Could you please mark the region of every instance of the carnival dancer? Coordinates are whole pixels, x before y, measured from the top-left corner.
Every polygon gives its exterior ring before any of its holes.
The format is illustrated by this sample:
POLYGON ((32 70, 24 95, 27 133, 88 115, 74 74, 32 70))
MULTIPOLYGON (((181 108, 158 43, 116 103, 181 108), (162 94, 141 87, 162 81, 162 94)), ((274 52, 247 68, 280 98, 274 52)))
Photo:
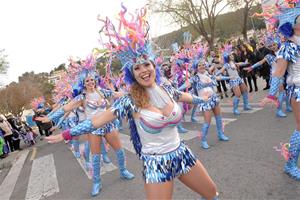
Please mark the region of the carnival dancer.
MULTIPOLYGON (((100 89, 96 88, 96 83, 99 82, 99 77, 95 70, 95 61, 92 56, 86 60, 81 62, 82 69, 79 75, 79 79, 77 83, 77 88, 76 92, 78 95, 68 104, 57 110, 50 118, 46 117, 39 119, 43 121, 54 120, 64 115, 64 113, 84 105, 85 110, 85 114, 87 119, 91 119, 95 115, 103 112, 107 109, 109 100, 107 98, 116 98, 120 97, 123 93, 114 92, 110 90, 100 89)), ((110 145, 114 149, 117 156, 118 164, 119 164, 120 176, 122 179, 131 180, 135 176, 126 169, 125 158, 125 153, 122 147, 115 121, 108 123, 104 124, 100 127, 90 132, 88 136, 91 147, 92 156, 93 178, 93 184, 92 188, 91 195, 94 196, 98 195, 102 187, 102 184, 100 176, 100 153, 101 149, 100 144, 103 136, 110 145)))
MULTIPOLYGON (((280 38, 278 37, 274 37, 274 33, 269 33, 265 38, 265 43, 266 47, 272 51, 272 52, 268 54, 260 61, 249 67, 243 69, 249 72, 250 72, 255 69, 260 67, 265 63, 267 62, 270 67, 271 65, 270 76, 271 78, 273 73, 274 73, 276 66, 276 57, 275 53, 277 52, 280 46, 280 38)), ((279 89, 279 93, 278 98, 279 106, 277 107, 276 116, 279 117, 287 117, 287 116, 283 111, 282 109, 283 103, 286 98, 286 92, 284 88, 284 81, 285 83, 284 77, 282 77, 281 82, 279 89)), ((286 107, 289 112, 289 102, 286 107)))
POLYGON ((119 58, 123 66, 125 73, 125 80, 127 84, 131 84, 130 92, 115 102, 110 109, 87 120, 68 131, 65 131, 61 134, 53 136, 47 138, 48 142, 53 143, 61 141, 65 138, 70 138, 74 136, 93 131, 117 118, 128 117, 131 137, 134 147, 137 153, 143 161, 143 174, 147 199, 171 199, 173 190, 174 180, 177 177, 187 186, 202 196, 206 199, 217 199, 216 194, 216 186, 201 163, 195 157, 185 144, 181 142, 176 126, 180 121, 182 116, 182 112, 176 101, 187 102, 195 104, 203 103, 203 99, 193 96, 188 93, 179 92, 169 85, 159 85, 159 70, 154 64, 153 55, 151 51, 150 43, 146 37, 149 27, 145 20, 146 9, 139 10, 137 17, 129 23, 125 18, 126 9, 123 5, 123 9, 119 14, 121 22, 119 27, 121 27, 120 34, 110 21, 106 17, 104 31, 108 36, 117 41, 111 48, 111 52, 119 58), (121 32, 126 35, 120 35, 121 32))
POLYGON ((282 44, 277 54, 276 67, 275 71, 272 76, 271 87, 268 96, 261 101, 263 105, 267 103, 273 102, 278 103, 275 95, 278 91, 281 84, 282 77, 287 73, 286 81, 287 87, 288 96, 291 102, 293 112, 295 117, 296 123, 296 128, 292 135, 290 139, 289 156, 284 168, 285 173, 286 173, 293 178, 299 181, 300 179, 300 170, 297 165, 300 151, 300 53, 299 49, 300 45, 300 6, 297 2, 297 6, 284 13, 284 15, 280 16, 280 23, 279 30, 288 40, 282 44))
MULTIPOLYGON (((190 59, 188 57, 187 53, 188 49, 182 48, 180 51, 177 43, 175 43, 171 45, 174 55, 171 59, 172 64, 173 78, 172 85, 177 89, 184 85, 185 83, 188 79, 189 75, 189 71, 188 71, 190 59)), ((180 102, 179 104, 183 112, 183 120, 185 115, 185 114, 188 110, 188 105, 189 104, 180 102)), ((180 122, 177 126, 179 134, 180 133, 185 133, 189 131, 183 127, 182 122, 180 122)), ((191 40, 190 35, 185 32, 183 35, 183 39, 186 40, 191 40)), ((187 43, 187 42, 188 41, 184 42, 187 43)))
POLYGON ((190 81, 188 83, 187 87, 191 87, 196 88, 197 92, 201 98, 205 97, 209 100, 201 104, 198 104, 197 107, 201 113, 203 112, 204 119, 204 123, 201 130, 201 146, 203 149, 207 149, 210 147, 207 142, 207 136, 211 121, 211 116, 213 111, 215 117, 217 129, 217 135, 219 140, 223 141, 227 141, 230 139, 224 134, 221 113, 221 108, 220 108, 218 95, 215 93, 214 88, 217 84, 216 80, 228 80, 229 77, 220 76, 216 77, 210 75, 206 69, 206 64, 204 60, 200 59, 196 59, 193 64, 193 68, 195 71, 195 75, 191 77, 190 81))
POLYGON ((238 105, 240 100, 240 97, 242 94, 244 106, 244 110, 249 110, 253 109, 249 106, 248 95, 247 87, 244 82, 239 75, 237 69, 238 69, 238 65, 234 62, 234 56, 232 52, 230 47, 227 47, 223 53, 223 57, 224 67, 222 68, 222 72, 226 71, 230 78, 229 83, 230 87, 233 91, 235 96, 233 98, 233 113, 236 115, 240 115, 240 113, 238 109, 238 105))

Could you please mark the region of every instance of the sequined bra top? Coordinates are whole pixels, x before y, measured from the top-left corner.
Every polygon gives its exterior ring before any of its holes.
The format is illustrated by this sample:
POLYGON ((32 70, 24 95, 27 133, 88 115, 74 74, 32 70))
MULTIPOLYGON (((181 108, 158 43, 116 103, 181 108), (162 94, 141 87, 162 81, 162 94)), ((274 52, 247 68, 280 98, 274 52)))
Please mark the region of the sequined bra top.
POLYGON ((176 149, 180 144, 180 139, 179 134, 176 127, 180 122, 182 118, 182 113, 181 109, 178 104, 174 102, 172 111, 169 116, 165 116, 162 114, 145 109, 140 109, 139 112, 140 116, 139 119, 135 119, 135 121, 142 145, 142 152, 145 154, 161 154, 170 152, 176 149))
POLYGON ((85 113, 87 118, 90 118, 95 115, 101 112, 105 111, 108 104, 107 100, 100 96, 99 92, 94 91, 96 92, 91 93, 87 93, 86 95, 85 104, 85 113), (101 99, 101 101, 98 100, 101 99))
POLYGON ((232 62, 228 63, 227 62, 224 66, 226 70, 228 73, 228 75, 234 78, 239 78, 239 76, 236 65, 232 62))
POLYGON ((210 96, 214 94, 214 89, 212 88, 217 85, 215 81, 211 78, 207 72, 203 73, 198 73, 191 78, 190 83, 191 81, 193 85, 195 89, 196 89, 199 96, 210 96))

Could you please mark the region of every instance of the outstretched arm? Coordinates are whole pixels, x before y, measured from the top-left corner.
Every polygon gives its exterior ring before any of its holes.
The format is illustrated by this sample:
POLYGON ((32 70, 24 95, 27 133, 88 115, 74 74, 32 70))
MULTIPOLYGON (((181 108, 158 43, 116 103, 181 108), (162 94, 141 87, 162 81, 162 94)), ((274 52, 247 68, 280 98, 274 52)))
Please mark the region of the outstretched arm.
POLYGON ((60 118, 64 116, 65 113, 69 112, 78 107, 82 105, 82 99, 77 99, 75 98, 74 100, 67 104, 61 107, 54 112, 52 113, 50 113, 46 116, 41 117, 37 117, 36 120, 45 123, 52 121, 56 122, 57 123, 60 118))
POLYGON ((282 58, 281 58, 277 60, 274 74, 272 75, 271 82, 271 87, 269 91, 268 96, 264 98, 261 102, 261 105, 264 106, 265 104, 272 103, 278 105, 278 102, 276 97, 276 93, 278 92, 280 84, 281 84, 281 79, 284 75, 287 69, 288 63, 288 61, 282 58))
POLYGON ((83 134, 90 133, 98 128, 99 128, 113 120, 117 118, 113 111, 111 110, 107 110, 94 116, 90 119, 88 119, 84 121, 76 126, 70 129, 66 130, 61 133, 57 135, 53 135, 45 138, 50 143, 56 143, 65 140, 71 140, 73 136, 78 136, 83 134))
POLYGON ((71 140, 72 136, 76 136, 87 133, 90 133, 117 118, 121 118, 125 117, 129 113, 131 113, 137 111, 137 110, 131 98, 127 95, 125 95, 117 100, 112 106, 110 109, 96 115, 91 118, 93 119, 88 119, 84 121, 76 126, 58 135, 52 136, 50 136, 46 138, 49 142, 50 143, 55 143, 63 140, 64 139, 71 140))
POLYGON ((253 65, 249 67, 244 68, 242 69, 248 72, 251 72, 252 70, 257 68, 264 64, 266 62, 266 58, 263 59, 253 65))

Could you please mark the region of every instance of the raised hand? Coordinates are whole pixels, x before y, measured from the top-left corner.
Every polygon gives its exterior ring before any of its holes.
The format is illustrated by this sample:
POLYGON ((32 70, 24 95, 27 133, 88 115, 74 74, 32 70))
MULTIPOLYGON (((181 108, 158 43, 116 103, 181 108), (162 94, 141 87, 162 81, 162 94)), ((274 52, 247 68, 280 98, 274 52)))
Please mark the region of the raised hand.
POLYGON ((60 142, 64 140, 63 135, 62 134, 58 134, 56 135, 52 135, 44 138, 46 139, 48 143, 52 143, 51 144, 60 142))
POLYGON ((51 127, 50 131, 52 132, 56 130, 58 127, 56 126, 52 126, 54 127, 51 127))
POLYGON ((38 121, 42 121, 40 122, 45 123, 50 122, 50 120, 47 116, 43 116, 39 117, 36 117, 35 120, 38 121))
POLYGON ((279 105, 279 103, 277 99, 274 99, 266 97, 261 100, 259 105, 263 107, 267 104, 271 104, 272 106, 272 104, 276 106, 277 108, 279 105))
POLYGON ((246 67, 242 69, 246 71, 248 72, 248 73, 252 71, 254 69, 251 67, 246 67))

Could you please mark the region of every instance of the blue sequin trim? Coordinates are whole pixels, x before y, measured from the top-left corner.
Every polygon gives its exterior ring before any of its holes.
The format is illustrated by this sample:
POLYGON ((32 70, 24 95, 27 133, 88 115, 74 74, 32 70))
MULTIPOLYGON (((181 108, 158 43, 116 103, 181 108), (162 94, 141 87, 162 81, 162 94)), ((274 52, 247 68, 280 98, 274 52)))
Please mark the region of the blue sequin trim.
POLYGON ((229 80, 229 84, 230 88, 232 88, 240 85, 244 83, 244 82, 240 77, 238 78, 233 80, 229 80))
POLYGON ((178 90, 177 90, 173 87, 172 86, 167 84, 163 84, 162 86, 171 96, 175 101, 178 101, 182 95, 182 92, 178 90))
POLYGON ((91 133, 94 135, 96 135, 103 136, 107 134, 112 132, 113 130, 117 130, 118 126, 118 123, 115 119, 113 122, 106 124, 100 128, 99 128, 91 133))
POLYGON ((291 98, 296 98, 294 99, 298 102, 300 102, 300 86, 290 85, 288 85, 287 88, 287 92, 289 100, 291 100, 291 98))
POLYGON ((282 58, 287 61, 290 62, 295 63, 297 62, 297 58, 299 55, 299 51, 297 45, 294 43, 289 41, 287 42, 286 42, 282 45, 277 53, 277 58, 282 58))
POLYGON ((185 144, 181 143, 179 147, 175 150, 171 152, 165 154, 159 155, 151 155, 141 154, 141 158, 143 161, 143 176, 146 183, 160 183, 170 181, 179 176, 188 173, 191 169, 196 163, 196 159, 191 151, 185 144))
POLYGON ((213 94, 208 100, 208 101, 198 104, 197 106, 200 111, 206 111, 211 110, 218 104, 220 100, 216 94, 213 94))
POLYGON ((102 93, 103 94, 105 98, 109 98, 113 96, 113 91, 112 90, 100 89, 100 93, 101 91, 102 93))

